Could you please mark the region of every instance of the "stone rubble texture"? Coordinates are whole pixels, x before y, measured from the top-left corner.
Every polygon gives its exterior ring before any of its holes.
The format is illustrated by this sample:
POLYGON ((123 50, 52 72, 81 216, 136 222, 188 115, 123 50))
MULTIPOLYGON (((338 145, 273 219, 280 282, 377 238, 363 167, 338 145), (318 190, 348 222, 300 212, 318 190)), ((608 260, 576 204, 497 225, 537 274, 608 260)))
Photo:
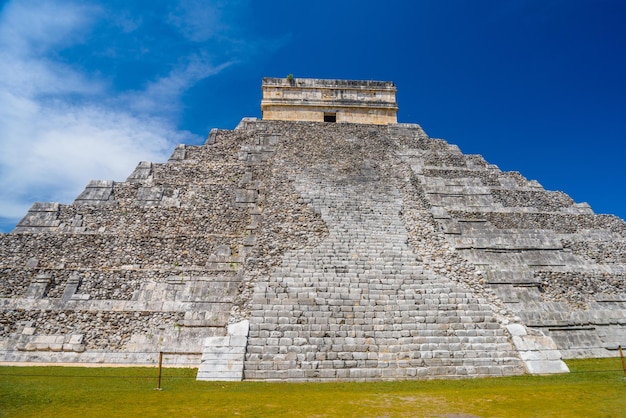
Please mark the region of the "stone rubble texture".
POLYGON ((199 380, 283 380, 298 381, 450 378, 567 372, 561 358, 616 356, 617 346, 626 344, 626 222, 614 216, 594 214, 587 204, 578 204, 561 192, 551 192, 517 173, 502 172, 478 155, 467 155, 446 141, 428 137, 417 124, 374 125, 244 119, 235 130, 212 130, 203 146, 178 146, 167 163, 141 162, 125 182, 91 181, 73 204, 35 203, 13 232, 0 235, 0 361, 6 364, 45 363, 155 364, 162 350, 166 365, 199 366, 199 380))

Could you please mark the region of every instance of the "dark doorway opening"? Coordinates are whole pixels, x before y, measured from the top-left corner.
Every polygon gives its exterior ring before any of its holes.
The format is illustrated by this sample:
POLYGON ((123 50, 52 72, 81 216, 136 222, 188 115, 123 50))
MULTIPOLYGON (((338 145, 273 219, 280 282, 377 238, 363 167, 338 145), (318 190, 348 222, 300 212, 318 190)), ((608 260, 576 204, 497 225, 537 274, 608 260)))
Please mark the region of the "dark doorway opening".
POLYGON ((336 113, 329 113, 325 112, 324 115, 324 122, 328 122, 335 123, 336 121, 336 113))

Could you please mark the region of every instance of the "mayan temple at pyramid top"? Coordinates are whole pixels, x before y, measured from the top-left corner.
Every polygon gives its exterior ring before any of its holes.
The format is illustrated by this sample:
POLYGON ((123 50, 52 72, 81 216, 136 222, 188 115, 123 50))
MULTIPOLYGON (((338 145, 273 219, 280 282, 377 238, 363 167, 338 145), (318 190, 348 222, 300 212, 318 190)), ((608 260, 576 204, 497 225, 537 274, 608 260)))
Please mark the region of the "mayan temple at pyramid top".
POLYGON ((262 98, 261 107, 264 120, 316 121, 321 122, 342 122, 385 125, 397 123, 397 115, 396 88, 393 82, 381 81, 331 80, 288 77, 284 78, 264 78, 262 85, 262 98))

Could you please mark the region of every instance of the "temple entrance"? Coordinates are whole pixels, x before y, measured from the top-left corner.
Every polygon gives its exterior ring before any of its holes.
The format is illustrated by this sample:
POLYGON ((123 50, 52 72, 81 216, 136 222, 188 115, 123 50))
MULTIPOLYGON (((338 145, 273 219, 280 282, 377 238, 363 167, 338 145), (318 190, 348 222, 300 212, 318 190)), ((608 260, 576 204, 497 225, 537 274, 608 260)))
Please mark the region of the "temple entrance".
POLYGON ((328 122, 335 123, 336 121, 336 113, 334 112, 325 112, 324 115, 324 122, 328 122))

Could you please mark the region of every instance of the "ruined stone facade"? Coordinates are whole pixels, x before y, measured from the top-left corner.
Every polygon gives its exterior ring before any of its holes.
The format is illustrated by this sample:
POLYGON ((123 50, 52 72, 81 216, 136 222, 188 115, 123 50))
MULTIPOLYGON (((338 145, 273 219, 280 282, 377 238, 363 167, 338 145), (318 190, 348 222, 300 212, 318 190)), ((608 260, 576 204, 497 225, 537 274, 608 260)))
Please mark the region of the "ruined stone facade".
POLYGON ((492 376, 568 371, 561 358, 614 356, 618 345, 626 343, 626 223, 615 216, 594 214, 587 204, 577 204, 561 192, 551 192, 513 172, 503 172, 477 155, 467 155, 446 141, 428 137, 418 125, 330 123, 244 119, 235 130, 212 130, 204 146, 178 146, 167 163, 141 162, 125 182, 91 181, 73 204, 35 203, 13 233, 0 235, 0 361, 6 364, 43 363, 156 364, 160 350, 165 352, 165 364, 199 366, 198 378, 214 380, 368 380, 492 376))
POLYGON ((397 119, 396 87, 393 82, 313 79, 288 77, 290 78, 264 78, 262 85, 262 98, 261 107, 263 120, 281 120, 327 122, 342 122, 386 125, 396 123, 397 119))

